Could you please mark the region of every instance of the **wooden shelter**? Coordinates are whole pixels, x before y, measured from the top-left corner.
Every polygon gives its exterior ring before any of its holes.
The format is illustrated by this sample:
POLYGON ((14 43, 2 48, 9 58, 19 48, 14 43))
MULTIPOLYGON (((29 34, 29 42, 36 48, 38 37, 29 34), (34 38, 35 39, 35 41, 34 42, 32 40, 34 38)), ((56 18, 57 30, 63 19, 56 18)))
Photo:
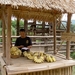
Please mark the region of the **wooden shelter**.
MULTIPOLYGON (((34 75, 32 74, 36 75, 38 72, 38 75, 43 75, 43 72, 48 75, 55 75, 55 74, 57 71, 58 70, 58 74, 56 75, 63 75, 62 73, 63 71, 65 75, 70 75, 72 72, 72 66, 75 65, 75 61, 71 60, 62 60, 63 62, 64 63, 62 67, 62 62, 59 62, 60 65, 58 66, 53 66, 55 67, 52 66, 51 68, 48 66, 53 65, 56 63, 51 64, 35 65, 36 66, 32 68, 34 69, 32 69, 28 66, 21 67, 21 66, 17 68, 18 67, 13 67, 16 65, 9 65, 12 63, 14 64, 11 60, 15 62, 16 61, 18 60, 12 60, 10 57, 10 47, 11 43, 10 45, 11 39, 11 16, 14 16, 18 18, 22 18, 26 20, 31 19, 36 20, 40 20, 44 21, 51 22, 53 23, 54 35, 54 55, 56 52, 56 19, 62 15, 64 13, 68 13, 67 31, 68 34, 70 31, 70 27, 71 17, 72 13, 75 13, 75 2, 72 0, 55 0, 57 1, 53 0, 0 0, 0 17, 2 21, 3 35, 3 49, 4 53, 3 54, 3 58, 1 58, 1 64, 2 72, 4 71, 6 75, 7 72, 7 75, 11 75, 16 74, 25 73, 22 75, 34 75), (42 66, 45 65, 47 66, 42 66), (56 69, 57 68, 58 68, 60 69, 56 69), (6 33, 5 31, 6 29, 6 33), (68 74, 67 72, 68 70, 68 74), (67 62, 69 63, 66 63, 67 62), (67 65, 64 65, 65 64, 67 65), (25 70, 22 70, 23 69, 25 70)), ((68 59, 70 59, 70 41, 67 41, 66 57, 68 59)), ((31 63, 30 67, 34 66, 34 65, 35 64, 31 63)), ((25 59, 21 59, 19 60, 23 60, 25 59)), ((27 60, 26 64, 28 62, 27 60)), ((57 63, 56 65, 58 65, 57 63)))

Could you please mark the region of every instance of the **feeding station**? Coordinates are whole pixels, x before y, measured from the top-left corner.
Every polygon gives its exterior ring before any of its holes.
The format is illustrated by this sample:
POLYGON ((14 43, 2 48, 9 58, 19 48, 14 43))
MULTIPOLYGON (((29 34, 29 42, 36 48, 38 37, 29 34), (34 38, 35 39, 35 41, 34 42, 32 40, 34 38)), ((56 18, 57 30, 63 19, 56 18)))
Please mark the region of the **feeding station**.
POLYGON ((66 56, 62 55, 57 53, 56 46, 56 21, 63 13, 67 13, 68 14, 67 19, 68 17, 67 22, 67 29, 66 33, 70 33, 70 26, 72 13, 75 13, 75 2, 72 0, 0 0, 0 17, 2 21, 2 32, 3 48, 3 53, 4 54, 0 55, 1 68, 1 71, 2 75, 72 75, 72 68, 75 64, 75 61, 71 59, 70 58, 70 40, 67 40, 66 51, 66 56), (53 26, 54 40, 54 52, 53 56, 54 55, 56 59, 56 62, 51 63, 47 63, 45 62, 41 64, 36 64, 30 61, 29 61, 23 57, 18 58, 16 59, 12 59, 10 56, 10 49, 11 43, 10 45, 11 39, 11 17, 14 16, 18 18, 22 18, 26 20, 32 19, 34 20, 38 20, 46 22, 52 22, 53 26))

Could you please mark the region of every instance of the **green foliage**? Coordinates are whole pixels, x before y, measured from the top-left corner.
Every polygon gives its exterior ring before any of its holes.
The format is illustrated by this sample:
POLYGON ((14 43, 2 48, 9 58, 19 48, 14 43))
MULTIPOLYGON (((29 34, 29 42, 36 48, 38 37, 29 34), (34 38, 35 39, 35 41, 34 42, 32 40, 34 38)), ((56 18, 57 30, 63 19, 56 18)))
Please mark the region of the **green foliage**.
POLYGON ((0 35, 2 35, 2 28, 0 28, 0 35))
POLYGON ((72 24, 71 27, 71 31, 75 32, 75 24, 72 24))
POLYGON ((75 52, 71 52, 70 55, 74 60, 75 58, 75 52))
POLYGON ((17 25, 17 20, 12 20, 11 24, 15 29, 17 25))
POLYGON ((20 20, 19 24, 22 29, 24 26, 24 21, 22 20, 20 20))
POLYGON ((12 25, 11 28, 11 35, 16 35, 16 30, 12 25))

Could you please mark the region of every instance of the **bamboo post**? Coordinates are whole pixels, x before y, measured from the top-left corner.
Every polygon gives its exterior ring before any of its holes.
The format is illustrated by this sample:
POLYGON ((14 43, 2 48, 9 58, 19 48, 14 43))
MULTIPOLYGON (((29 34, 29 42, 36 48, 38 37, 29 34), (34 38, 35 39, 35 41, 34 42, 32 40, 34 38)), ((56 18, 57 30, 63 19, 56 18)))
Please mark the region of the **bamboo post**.
POLYGON ((25 74, 28 75, 28 73, 25 74))
POLYGON ((59 24, 58 29, 60 29, 61 23, 61 17, 59 17, 59 24))
POLYGON ((40 72, 38 70, 37 75, 40 75, 40 72))
POLYGON ((49 26, 49 35, 52 35, 52 31, 51 30, 53 29, 52 24, 52 22, 48 22, 49 26))
POLYGON ((9 65, 10 65, 10 51, 11 43, 10 45, 11 41, 11 10, 12 12, 11 6, 7 6, 7 27, 6 25, 7 31, 6 44, 6 64, 9 65))
POLYGON ((71 66, 70 71, 71 69, 71 74, 73 75, 73 66, 71 66))
POLYGON ((34 31, 33 29, 34 35, 36 35, 36 21, 33 22, 34 27, 34 31))
POLYGON ((17 37, 19 34, 19 26, 20 28, 19 23, 19 17, 17 17, 17 37))
POLYGON ((3 43, 2 42, 3 46, 2 48, 3 52, 3 57, 7 56, 6 55, 6 46, 5 42, 6 44, 5 40, 6 42, 5 33, 5 17, 4 8, 2 8, 2 35, 3 39, 2 37, 3 43))
POLYGON ((44 37, 45 33, 45 22, 42 22, 42 29, 44 32, 42 34, 44 37))
POLYGON ((0 59, 0 66, 1 72, 0 70, 1 74, 0 72, 1 75, 6 75, 6 69, 5 68, 6 64, 3 60, 1 56, 0 59))
POLYGON ((56 54, 56 19, 54 17, 53 25, 53 29, 54 41, 54 54, 56 54))
POLYGON ((43 71, 40 71, 40 75, 43 75, 43 71))
POLYGON ((28 29, 27 24, 27 20, 24 20, 24 28, 27 33, 28 30, 27 27, 28 29))
POLYGON ((33 72, 33 75, 36 75, 36 72, 33 72))
POLYGON ((52 75, 52 69, 50 72, 50 75, 52 75))
MULTIPOLYGON (((70 29, 71 19, 72 14, 68 13, 67 18, 67 31, 65 32, 70 33, 70 29)), ((70 59, 70 41, 67 41, 66 44, 67 44, 66 49, 66 59, 70 59)))

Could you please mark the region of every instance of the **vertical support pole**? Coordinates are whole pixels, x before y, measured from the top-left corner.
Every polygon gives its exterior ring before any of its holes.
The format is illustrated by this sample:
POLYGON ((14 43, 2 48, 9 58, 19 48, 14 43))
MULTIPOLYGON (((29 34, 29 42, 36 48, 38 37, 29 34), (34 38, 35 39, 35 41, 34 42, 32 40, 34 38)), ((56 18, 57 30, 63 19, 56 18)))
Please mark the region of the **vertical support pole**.
POLYGON ((24 20, 24 28, 27 34, 28 29, 27 24, 27 20, 24 20))
POLYGON ((33 23, 34 27, 33 25, 34 28, 33 33, 34 31, 34 35, 36 35, 36 19, 33 23))
POLYGON ((6 57, 6 38, 5 35, 6 37, 5 32, 5 27, 6 29, 5 24, 5 15, 4 8, 2 8, 2 36, 3 44, 2 42, 3 48, 2 46, 3 53, 3 57, 6 57))
POLYGON ((19 34, 19 17, 17 17, 17 37, 19 34))
POLYGON ((61 23, 61 17, 59 17, 59 24, 58 29, 60 29, 61 23))
POLYGON ((53 32, 52 31, 53 27, 52 22, 47 23, 49 24, 49 35, 52 35, 53 32))
MULTIPOLYGON (((71 19, 72 14, 68 13, 67 18, 67 31, 65 32, 70 33, 70 31, 71 19)), ((67 41, 66 44, 67 44, 66 49, 66 59, 70 59, 70 41, 67 41)))
POLYGON ((45 22, 42 22, 42 29, 44 32, 43 31, 42 36, 46 35, 45 34, 45 22))
POLYGON ((6 23, 7 31, 6 44, 6 64, 9 65, 10 65, 10 49, 11 43, 10 45, 11 41, 11 14, 12 10, 11 6, 7 6, 7 23, 6 21, 7 25, 6 23))
POLYGON ((54 54, 56 54, 56 18, 54 18, 53 25, 53 29, 54 41, 54 54))

